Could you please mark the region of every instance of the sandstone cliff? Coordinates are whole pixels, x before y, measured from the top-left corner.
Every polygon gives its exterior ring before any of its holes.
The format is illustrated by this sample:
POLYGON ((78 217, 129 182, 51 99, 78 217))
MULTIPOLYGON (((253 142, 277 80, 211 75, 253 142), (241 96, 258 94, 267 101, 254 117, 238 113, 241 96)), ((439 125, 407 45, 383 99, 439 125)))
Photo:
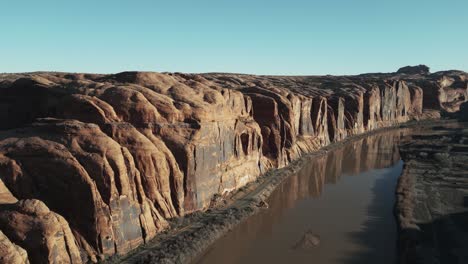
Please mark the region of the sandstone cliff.
POLYGON ((295 77, 224 74, 193 74, 138 72, 125 72, 113 75, 46 73, 0 75, 0 232, 0 255, 13 256, 36 263, 68 263, 94 262, 116 254, 124 254, 155 236, 166 227, 168 219, 208 207, 213 196, 232 191, 254 180, 268 169, 283 167, 304 154, 349 136, 411 120, 438 116, 442 112, 456 112, 468 96, 468 74, 456 71, 428 74, 370 74, 355 76, 309 76, 295 77))

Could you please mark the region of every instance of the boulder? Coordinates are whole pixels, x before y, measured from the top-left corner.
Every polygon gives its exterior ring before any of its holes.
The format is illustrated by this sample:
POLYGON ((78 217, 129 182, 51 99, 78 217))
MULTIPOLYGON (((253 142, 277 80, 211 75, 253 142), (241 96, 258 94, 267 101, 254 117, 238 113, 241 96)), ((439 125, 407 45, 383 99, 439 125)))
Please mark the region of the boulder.
POLYGON ((319 246, 321 239, 320 241, 320 236, 316 234, 310 230, 309 229, 293 247, 293 249, 300 249, 305 250, 314 248, 318 246, 319 246))

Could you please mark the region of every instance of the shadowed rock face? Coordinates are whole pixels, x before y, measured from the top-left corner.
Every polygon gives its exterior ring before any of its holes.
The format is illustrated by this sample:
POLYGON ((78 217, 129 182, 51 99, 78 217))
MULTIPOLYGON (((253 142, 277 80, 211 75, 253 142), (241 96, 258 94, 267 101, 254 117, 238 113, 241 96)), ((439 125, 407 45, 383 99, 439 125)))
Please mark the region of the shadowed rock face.
POLYGON ((26 253, 31 262, 68 262, 95 261, 116 254, 124 254, 150 239, 167 226, 166 220, 208 207, 213 196, 232 191, 254 180, 268 169, 283 167, 303 154, 353 135, 411 120, 437 116, 438 111, 456 112, 467 96, 467 73, 451 71, 426 75, 410 74, 374 74, 340 77, 292 77, 225 74, 182 74, 142 72, 126 72, 110 75, 47 73, 0 75, 0 224, 4 237, 0 250, 24 257, 26 253), (59 239, 58 227, 62 238, 55 248, 50 242, 59 239), (15 225, 4 220, 12 218, 19 219, 15 225), (27 230, 34 230, 35 236, 27 238, 27 230))
POLYGON ((412 135, 400 150, 405 166, 397 188, 397 203, 395 209, 399 230, 399 251, 400 263, 468 263, 468 231, 467 227, 468 213, 468 192, 466 188, 468 181, 466 175, 468 168, 468 131, 463 124, 447 124, 430 129, 422 130, 417 134, 412 135))
POLYGON ((8 238, 16 242, 20 247, 16 246, 16 256, 24 259, 25 253, 21 248, 24 248, 28 253, 29 260, 34 263, 81 263, 79 251, 73 235, 65 219, 61 216, 51 212, 43 202, 36 200, 31 200, 27 199, 11 205, 1 205, 0 218, 0 227, 8 238))
POLYGON ((429 74, 429 67, 425 65, 418 65, 416 66, 406 66, 399 69, 398 69, 397 73, 408 74, 429 74))

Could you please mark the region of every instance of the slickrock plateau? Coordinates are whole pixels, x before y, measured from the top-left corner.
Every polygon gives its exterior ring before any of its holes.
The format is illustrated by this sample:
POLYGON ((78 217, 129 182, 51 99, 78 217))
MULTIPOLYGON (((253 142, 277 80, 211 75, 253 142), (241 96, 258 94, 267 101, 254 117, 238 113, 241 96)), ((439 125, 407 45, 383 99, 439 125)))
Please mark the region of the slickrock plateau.
POLYGON ((142 72, 125 72, 109 75, 37 72, 21 74, 0 74, 0 263, 9 263, 12 258, 18 263, 75 263, 98 262, 114 255, 123 255, 154 238, 168 226, 168 220, 209 208, 215 199, 238 189, 255 180, 269 170, 285 167, 303 155, 354 135, 415 120, 438 118, 443 114, 457 112, 468 97, 468 74, 460 71, 430 73, 423 66, 402 68, 398 73, 381 73, 352 76, 260 76, 222 73, 194 74, 142 72))

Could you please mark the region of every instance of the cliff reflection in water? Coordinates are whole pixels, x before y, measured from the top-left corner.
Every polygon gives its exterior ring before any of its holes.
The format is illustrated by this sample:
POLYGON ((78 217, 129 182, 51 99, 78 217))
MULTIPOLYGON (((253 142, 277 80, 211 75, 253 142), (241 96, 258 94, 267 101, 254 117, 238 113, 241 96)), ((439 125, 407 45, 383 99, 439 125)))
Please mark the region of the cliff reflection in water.
MULTIPOLYGON (((387 188, 390 193, 386 199, 378 203, 387 204, 386 210, 390 217, 393 204, 393 189, 402 167, 398 165, 400 159, 397 143, 411 131, 407 129, 400 129, 376 134, 347 144, 326 154, 313 157, 306 161, 298 173, 290 176, 287 180, 276 189, 268 201, 269 209, 251 217, 214 245, 205 255, 199 263, 254 263, 263 263, 267 261, 275 263, 283 263, 293 256, 293 263, 300 263, 315 260, 319 260, 332 263, 323 255, 328 254, 338 261, 350 260, 350 252, 362 250, 366 245, 358 245, 360 241, 352 241, 351 234, 370 227, 355 228, 346 224, 355 222, 357 227, 370 223, 365 218, 370 217, 368 211, 377 196, 373 192, 377 186, 376 177, 388 173, 393 173, 393 178, 387 177, 391 182, 387 188), (323 232, 322 240, 337 240, 357 244, 352 246, 342 245, 350 250, 344 255, 338 252, 334 252, 327 247, 319 245, 316 250, 301 252, 294 252, 291 247, 305 230, 306 226, 313 228, 322 229, 329 226, 331 228, 336 225, 343 229, 335 234, 323 232), (336 190, 328 189, 324 191, 324 186, 333 186, 336 190), (322 198, 322 193, 330 195, 329 199, 322 198), (347 219, 340 219, 339 214, 345 214, 347 219), (325 215, 334 216, 327 219, 320 219, 329 217, 325 215), (332 212, 333 209, 342 212, 332 212), (358 209, 360 205, 364 210, 358 209), (392 170, 392 166, 397 169, 392 170)), ((334 242, 338 250, 341 244, 334 242)), ((389 219, 387 225, 395 220, 389 219)), ((393 244, 387 248, 394 248, 393 244)))
POLYGON ((268 211, 276 215, 271 215, 273 219, 286 209, 292 207, 300 200, 310 197, 317 197, 321 195, 325 183, 328 184, 335 184, 343 177, 354 175, 374 169, 380 169, 389 167, 397 163, 400 159, 397 143, 405 134, 405 130, 399 130, 397 131, 392 131, 358 140, 345 145, 344 147, 331 151, 327 154, 322 156, 312 158, 306 162, 299 172, 291 177, 280 186, 272 195, 269 200, 270 209, 268 211))

